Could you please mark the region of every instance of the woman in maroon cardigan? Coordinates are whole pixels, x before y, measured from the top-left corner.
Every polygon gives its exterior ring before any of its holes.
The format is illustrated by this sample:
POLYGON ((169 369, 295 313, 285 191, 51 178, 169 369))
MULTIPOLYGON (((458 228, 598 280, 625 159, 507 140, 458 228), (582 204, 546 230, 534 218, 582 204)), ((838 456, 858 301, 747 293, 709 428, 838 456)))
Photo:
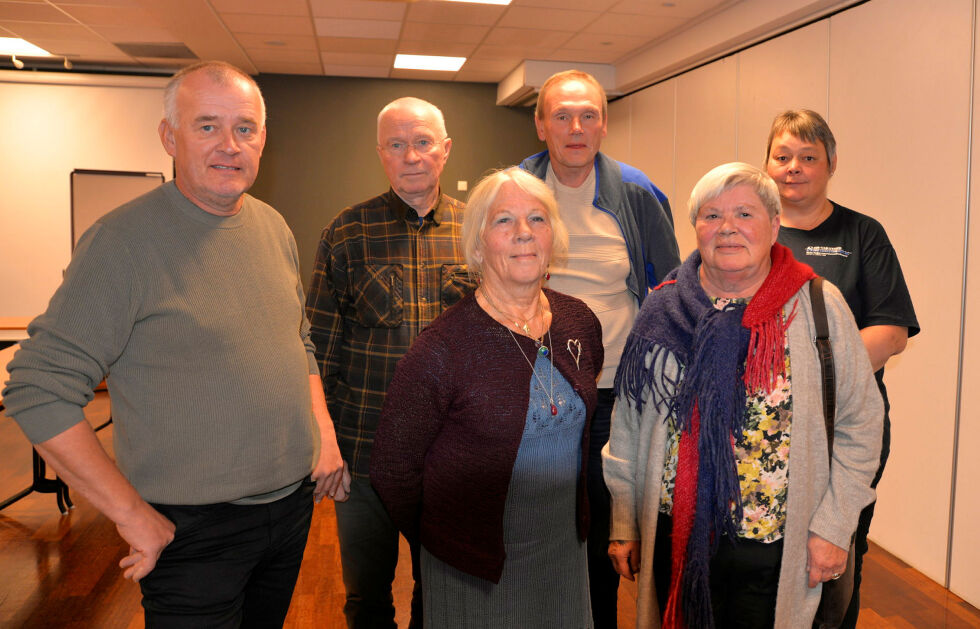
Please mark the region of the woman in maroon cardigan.
POLYGON ((603 361, 600 324, 583 301, 542 288, 550 261, 567 251, 567 236, 551 191, 541 180, 513 167, 486 177, 470 194, 461 237, 470 270, 481 277, 480 289, 438 317, 419 337, 399 365, 389 386, 371 459, 371 479, 396 525, 408 538, 421 540, 424 617, 426 627, 591 627, 585 545, 588 523, 585 472, 588 426, 596 401, 596 378, 603 361))

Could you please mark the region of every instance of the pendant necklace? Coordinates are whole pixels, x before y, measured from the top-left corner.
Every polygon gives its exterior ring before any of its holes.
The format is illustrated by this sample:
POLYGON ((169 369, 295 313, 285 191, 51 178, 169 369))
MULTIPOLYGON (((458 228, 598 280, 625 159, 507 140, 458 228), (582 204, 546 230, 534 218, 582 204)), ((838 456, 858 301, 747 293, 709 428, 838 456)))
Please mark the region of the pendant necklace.
MULTIPOLYGON (((553 376, 554 368, 553 360, 549 359, 550 389, 546 388, 537 371, 527 356, 513 332, 507 328, 512 337, 517 345, 519 350, 532 370, 532 373, 548 397, 550 404, 550 411, 552 416, 556 416, 558 412, 554 397, 554 380, 553 376)), ((550 344, 550 330, 546 333, 550 344)), ((545 357, 548 354, 540 354, 545 357)))
MULTIPOLYGON (((523 324, 516 320, 512 321, 515 329, 533 340, 537 349, 538 354, 545 357, 549 355, 550 335, 548 344, 543 343, 546 332, 543 331, 541 337, 534 337, 530 330, 529 323, 535 319, 540 313, 540 295, 537 302, 538 308, 530 319, 524 320, 523 324)), ((483 289, 482 294, 488 305, 498 313, 503 319, 511 319, 509 315, 496 306, 494 302, 490 299, 487 291, 483 289)), ((508 326, 507 330, 513 334, 508 326)), ((544 321, 543 316, 542 319, 542 328, 544 321)))

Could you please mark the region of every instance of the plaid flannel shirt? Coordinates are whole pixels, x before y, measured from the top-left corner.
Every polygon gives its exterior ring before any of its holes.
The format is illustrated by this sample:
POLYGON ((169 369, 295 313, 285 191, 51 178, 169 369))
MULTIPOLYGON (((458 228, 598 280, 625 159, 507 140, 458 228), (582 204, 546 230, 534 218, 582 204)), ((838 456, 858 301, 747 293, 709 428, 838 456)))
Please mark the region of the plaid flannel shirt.
POLYGON ((437 206, 420 221, 417 213, 390 189, 387 193, 343 210, 322 233, 307 301, 307 313, 330 414, 333 420, 341 453, 356 476, 368 477, 371 450, 384 396, 396 365, 423 328, 433 321, 441 312, 475 289, 476 283, 469 277, 460 244, 463 203, 442 194, 437 206))

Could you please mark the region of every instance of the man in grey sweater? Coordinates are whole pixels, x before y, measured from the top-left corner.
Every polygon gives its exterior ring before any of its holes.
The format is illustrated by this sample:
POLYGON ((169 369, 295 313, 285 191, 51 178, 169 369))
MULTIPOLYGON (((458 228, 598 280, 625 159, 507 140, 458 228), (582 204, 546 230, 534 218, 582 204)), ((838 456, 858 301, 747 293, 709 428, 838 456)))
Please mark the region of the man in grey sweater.
POLYGON ((295 241, 279 213, 245 193, 254 181, 265 140, 265 107, 258 87, 248 75, 225 63, 207 62, 182 70, 167 86, 159 132, 164 147, 175 160, 176 179, 106 215, 85 233, 46 312, 30 323, 29 336, 9 366, 10 377, 3 395, 8 410, 56 473, 114 522, 131 551, 120 563, 125 577, 141 582, 147 627, 193 627, 282 626, 300 567, 315 499, 345 499, 350 479, 340 455, 322 391, 307 323, 295 241), (115 463, 108 457, 81 412, 104 377, 113 401, 115 463))

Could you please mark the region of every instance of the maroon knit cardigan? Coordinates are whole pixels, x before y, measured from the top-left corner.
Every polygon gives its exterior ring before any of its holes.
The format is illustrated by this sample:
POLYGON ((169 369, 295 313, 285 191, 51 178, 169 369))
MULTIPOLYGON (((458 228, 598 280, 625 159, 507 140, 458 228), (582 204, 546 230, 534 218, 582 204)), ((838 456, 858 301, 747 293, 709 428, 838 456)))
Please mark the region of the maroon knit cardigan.
MULTIPOLYGON (((388 389, 375 438, 370 467, 371 480, 398 529, 412 540, 419 540, 432 555, 463 572, 498 583, 504 565, 503 514, 510 478, 527 418, 531 369, 507 329, 492 319, 470 295, 442 314, 421 333, 398 366, 388 389)), ((551 327, 552 356, 556 367, 587 405, 587 417, 582 442, 582 465, 578 485, 576 532, 584 542, 589 525, 586 471, 589 447, 589 429, 596 402, 596 379, 603 362, 600 322, 581 300, 545 289, 553 315, 551 327), (579 340, 582 351, 577 365, 568 347, 569 340, 579 340)), ((533 357, 536 349, 532 339, 516 336, 528 357, 533 357)))

